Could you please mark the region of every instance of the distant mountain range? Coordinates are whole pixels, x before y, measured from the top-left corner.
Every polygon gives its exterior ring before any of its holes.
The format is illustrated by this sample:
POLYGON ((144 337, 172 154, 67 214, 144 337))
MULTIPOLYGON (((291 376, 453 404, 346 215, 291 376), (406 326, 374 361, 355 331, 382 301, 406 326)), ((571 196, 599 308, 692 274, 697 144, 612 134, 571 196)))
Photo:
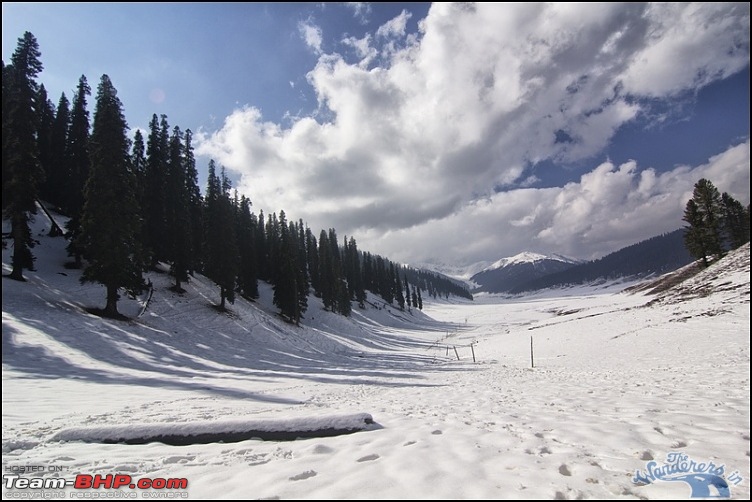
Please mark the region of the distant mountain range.
POLYGON ((600 259, 584 262, 558 255, 545 255, 529 252, 525 252, 493 262, 480 262, 464 267, 459 267, 436 263, 424 264, 420 266, 453 278, 465 281, 470 287, 473 294, 482 292, 518 294, 530 291, 572 284, 579 284, 626 278, 637 278, 661 274, 675 270, 693 261, 686 249, 683 240, 684 229, 657 236, 619 250, 600 259))
POLYGON ((623 278, 640 278, 670 272, 690 263, 694 260, 687 251, 683 240, 684 230, 680 229, 675 231, 657 236, 624 248, 599 259, 583 263, 552 274, 533 279, 509 289, 509 293, 519 293, 572 284, 580 284, 605 280, 623 278))
POLYGON ((528 252, 524 252, 517 255, 499 260, 483 270, 473 275, 470 280, 476 285, 472 292, 506 293, 533 280, 552 274, 566 270, 578 264, 576 260, 557 255, 551 256, 528 252))

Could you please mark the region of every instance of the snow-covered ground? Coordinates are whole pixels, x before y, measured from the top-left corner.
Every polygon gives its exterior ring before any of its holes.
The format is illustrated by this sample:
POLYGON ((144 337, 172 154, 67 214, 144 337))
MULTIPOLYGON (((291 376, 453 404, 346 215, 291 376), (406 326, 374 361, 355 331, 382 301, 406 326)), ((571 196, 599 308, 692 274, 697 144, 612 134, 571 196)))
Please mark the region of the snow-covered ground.
MULTIPOLYGON (((734 498, 749 499, 750 449, 750 293, 749 246, 716 264, 682 287, 657 295, 619 293, 617 289, 570 289, 510 300, 488 295, 469 301, 427 303, 424 312, 402 312, 371 297, 367 310, 354 309, 351 319, 325 312, 313 296, 301 327, 293 327, 276 317, 269 286, 261 285, 261 298, 255 303, 238 300, 228 316, 211 308, 219 293, 206 278, 196 277, 181 297, 167 289, 171 280, 164 274, 150 274, 156 291, 142 316, 143 299, 122 299, 120 308, 132 321, 104 320, 84 310, 104 305, 104 288, 79 284, 77 271, 65 269, 64 239, 45 237, 40 220, 37 269, 24 284, 3 278, 3 474, 18 473, 24 468, 43 469, 23 476, 75 478, 77 474, 124 475, 134 478, 186 478, 188 487, 161 494, 206 498, 688 498, 690 486, 681 482, 634 483, 633 476, 651 460, 663 465, 669 452, 682 452, 693 460, 725 465, 725 474, 734 498), (181 446, 106 444, 58 440, 62 430, 169 429, 181 424, 208 423, 215 432, 244 421, 285 424, 328 423, 331 417, 355 417, 370 413, 377 426, 351 434, 280 442, 254 440, 181 446), (531 337, 535 367, 531 368, 531 337)), ((22 497, 33 489, 8 489, 5 481, 2 498, 22 497)), ((143 497, 156 492, 124 487, 117 494, 143 497)), ((114 493, 68 487, 65 495, 114 493)), ((3 272, 9 273, 9 250, 3 250, 3 272)))

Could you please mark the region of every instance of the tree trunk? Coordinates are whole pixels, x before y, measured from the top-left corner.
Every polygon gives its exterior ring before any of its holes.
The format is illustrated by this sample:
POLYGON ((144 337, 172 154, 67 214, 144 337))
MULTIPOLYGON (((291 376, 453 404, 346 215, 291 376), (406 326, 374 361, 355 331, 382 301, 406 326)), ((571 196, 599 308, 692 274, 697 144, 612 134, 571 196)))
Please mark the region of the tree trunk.
POLYGON ((223 287, 221 287, 221 302, 220 306, 221 310, 225 310, 225 299, 226 297, 225 292, 225 288, 223 287))
POLYGON ((117 303, 119 296, 117 292, 119 288, 112 286, 107 286, 107 303, 103 313, 105 316, 113 318, 119 317, 119 313, 117 309, 117 303))
POLYGON ((12 220, 12 231, 11 233, 14 240, 14 254, 12 264, 13 269, 9 277, 12 279, 19 281, 24 281, 23 272, 24 253, 27 251, 23 241, 23 230, 20 223, 15 216, 12 220))

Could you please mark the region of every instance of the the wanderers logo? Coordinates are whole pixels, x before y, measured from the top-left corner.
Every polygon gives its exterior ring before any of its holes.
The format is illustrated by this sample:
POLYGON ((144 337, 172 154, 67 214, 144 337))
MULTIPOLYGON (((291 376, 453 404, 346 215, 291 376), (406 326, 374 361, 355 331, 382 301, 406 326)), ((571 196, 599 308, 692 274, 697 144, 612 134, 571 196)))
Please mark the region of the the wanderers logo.
POLYGON ((729 486, 739 484, 744 480, 737 470, 726 476, 726 469, 724 464, 718 465, 713 462, 698 462, 689 458, 686 454, 679 452, 669 452, 666 457, 666 461, 663 465, 655 461, 648 462, 644 472, 637 470, 633 479, 634 484, 649 484, 657 481, 676 482, 683 482, 689 485, 691 490, 690 497, 695 498, 729 498, 731 495, 729 486))

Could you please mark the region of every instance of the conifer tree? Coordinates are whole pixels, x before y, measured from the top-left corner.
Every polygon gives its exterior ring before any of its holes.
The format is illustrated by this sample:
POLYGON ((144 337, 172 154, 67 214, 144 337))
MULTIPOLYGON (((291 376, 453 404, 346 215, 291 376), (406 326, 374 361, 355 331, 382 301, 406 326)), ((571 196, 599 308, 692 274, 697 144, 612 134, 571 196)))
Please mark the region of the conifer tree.
POLYGON ((267 256, 268 250, 266 241, 265 222, 265 217, 262 209, 261 211, 260 209, 257 221, 257 227, 255 235, 255 241, 257 264, 258 278, 265 281, 269 281, 270 277, 270 273, 267 256))
POLYGON ((66 199, 65 191, 70 173, 70 164, 68 160, 67 142, 70 125, 70 105, 65 93, 62 93, 58 103, 56 112, 52 127, 50 143, 50 164, 49 171, 46 175, 45 183, 48 200, 58 208, 64 210, 66 199))
POLYGON ((131 168, 137 181, 137 197, 141 208, 146 207, 144 194, 146 171, 146 164, 145 145, 143 136, 140 130, 136 130, 133 141, 130 160, 131 164, 131 168))
POLYGON ((238 245, 240 256, 240 264, 238 278, 238 286, 242 294, 249 298, 253 299, 259 296, 257 279, 258 275, 257 271, 256 242, 257 221, 255 215, 250 211, 251 201, 243 195, 241 196, 239 206, 237 212, 237 233, 238 245))
POLYGON ((184 136, 183 155, 185 179, 185 184, 188 196, 189 238, 191 252, 188 263, 188 272, 191 274, 201 266, 201 262, 203 237, 203 228, 202 217, 203 201, 198 184, 198 174, 192 140, 192 131, 187 129, 184 136))
POLYGON ((363 272, 361 266, 360 254, 357 248, 357 244, 354 238, 351 236, 348 247, 349 261, 348 272, 348 285, 351 291, 351 298, 356 301, 361 309, 365 308, 365 300, 366 298, 364 285, 363 272))
POLYGON ((155 266, 159 261, 164 259, 167 253, 166 231, 166 215, 165 198, 167 174, 169 135, 166 116, 162 115, 161 127, 158 117, 154 114, 149 124, 149 134, 147 138, 145 186, 144 192, 146 205, 144 209, 145 224, 147 229, 145 237, 146 247, 149 253, 151 265, 155 266))
POLYGON ((38 124, 38 116, 36 111, 38 86, 36 78, 42 67, 37 39, 29 32, 25 32, 12 56, 11 65, 3 70, 3 156, 2 199, 3 215, 11 221, 11 236, 14 240, 13 249, 11 278, 23 282, 23 269, 33 269, 34 258, 31 251, 33 244, 29 223, 32 215, 36 214, 36 199, 38 195, 38 185, 43 179, 44 174, 39 163, 36 136, 38 124))
POLYGON ((205 274, 220 287, 220 309, 225 310, 227 301, 234 304, 236 280, 239 263, 239 255, 234 220, 234 209, 229 197, 230 183, 222 167, 221 177, 217 177, 215 164, 212 159, 209 164, 209 175, 205 201, 206 208, 205 213, 206 235, 204 247, 205 251, 205 274))
POLYGON ((725 192, 721 196, 721 204, 723 219, 723 223, 722 227, 725 244, 731 249, 735 249, 750 241, 750 235, 749 216, 747 211, 741 203, 725 192))
POLYGON ((299 324, 301 313, 299 303, 299 294, 298 290, 301 285, 298 281, 297 260, 297 233, 294 225, 288 224, 285 212, 280 210, 278 224, 280 233, 279 240, 278 254, 275 261, 278 266, 274 284, 274 293, 273 302, 280 310, 281 315, 294 324, 299 324))
POLYGON ((128 127, 123 114, 122 104, 108 75, 103 75, 98 88, 91 144, 91 167, 85 191, 85 200, 81 220, 81 231, 77 239, 77 247, 83 250, 89 261, 81 277, 81 282, 98 282, 105 285, 107 300, 103 315, 110 317, 119 317, 117 306, 120 288, 133 295, 143 290, 142 266, 139 242, 140 219, 135 192, 135 177, 130 169, 128 127))
POLYGON ((40 166, 44 174, 44 181, 39 188, 39 193, 42 199, 46 201, 51 201, 50 196, 53 194, 54 188, 51 190, 48 182, 53 176, 52 172, 54 168, 54 164, 52 156, 52 133, 55 116, 54 104, 49 100, 44 84, 41 84, 36 98, 37 106, 37 129, 36 140, 40 166))
POLYGON ((689 226, 685 228, 685 245, 692 256, 702 259, 704 265, 708 266, 708 257, 719 257, 723 254, 722 241, 722 224, 723 218, 720 193, 708 179, 701 179, 695 185, 692 199, 688 201, 683 219, 689 226))
POLYGON ((82 250, 76 244, 78 235, 80 231, 80 223, 84 202, 84 195, 85 185, 89 177, 90 160, 90 128, 89 113, 87 109, 87 97, 92 94, 86 78, 83 74, 79 80, 76 94, 73 100, 70 122, 70 127, 67 137, 66 153, 67 171, 68 177, 65 184, 65 208, 70 218, 67 224, 68 234, 71 238, 71 243, 68 247, 69 254, 74 257, 76 266, 81 267, 82 250))
POLYGON ((90 166, 90 126, 89 113, 87 109, 87 97, 91 95, 91 89, 85 76, 81 75, 73 100, 70 116, 70 126, 67 137, 66 154, 69 161, 69 168, 65 191, 67 195, 66 208, 72 218, 79 217, 83 204, 83 197, 84 185, 88 179, 90 166))
POLYGON ((170 272, 175 279, 174 289, 178 292, 182 291, 181 283, 188 280, 191 257, 193 253, 191 242, 190 205, 187 181, 186 169, 183 152, 183 138, 179 127, 175 126, 170 140, 165 191, 165 213, 167 236, 165 251, 165 257, 171 264, 170 272))
POLYGON ((317 241, 310 228, 306 226, 305 235, 306 243, 307 268, 309 277, 310 285, 314 290, 315 294, 320 297, 320 286, 319 282, 320 278, 319 273, 319 257, 317 241))
POLYGON ((394 280, 394 295, 400 310, 404 310, 406 301, 407 299, 408 310, 410 302, 409 291, 405 294, 403 294, 402 282, 399 277, 399 273, 395 271, 394 280))
POLYGON ((308 302, 308 297, 310 290, 310 277, 308 267, 308 262, 306 233, 304 229, 304 224, 301 218, 296 226, 291 224, 297 234, 296 253, 297 259, 296 268, 297 294, 298 309, 301 316, 307 310, 308 302))
POLYGON ((318 258, 319 268, 319 294, 322 299, 324 309, 334 311, 337 299, 336 296, 334 269, 331 247, 327 233, 322 228, 319 238, 318 244, 319 260, 318 258))

